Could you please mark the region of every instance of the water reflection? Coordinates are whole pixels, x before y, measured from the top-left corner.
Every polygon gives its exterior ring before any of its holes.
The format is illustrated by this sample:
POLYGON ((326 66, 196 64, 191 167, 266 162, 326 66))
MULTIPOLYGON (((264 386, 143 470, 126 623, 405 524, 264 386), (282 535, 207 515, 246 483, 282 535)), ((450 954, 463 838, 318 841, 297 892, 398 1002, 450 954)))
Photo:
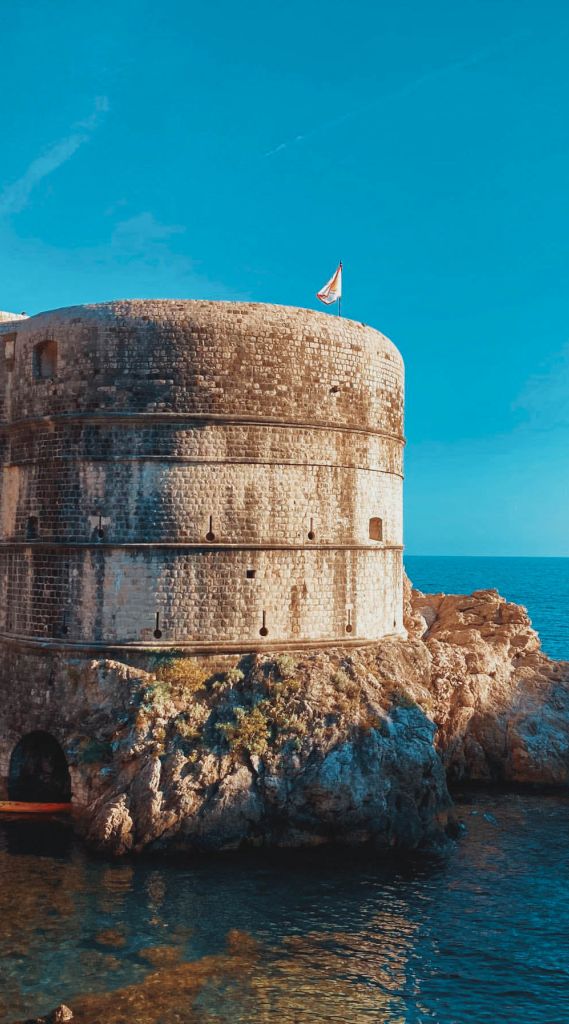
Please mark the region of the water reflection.
POLYGON ((569 884, 566 846, 569 806, 557 798, 483 796, 461 808, 470 832, 450 861, 421 867, 381 866, 368 859, 317 854, 272 862, 258 858, 180 864, 142 862, 109 864, 89 859, 66 830, 36 834, 35 854, 30 823, 3 825, 0 852, 0 1022, 45 1012, 62 1000, 72 1006, 79 1022, 162 1024, 176 1022, 341 1022, 473 1022, 521 1020, 543 1024, 569 1019, 569 884))

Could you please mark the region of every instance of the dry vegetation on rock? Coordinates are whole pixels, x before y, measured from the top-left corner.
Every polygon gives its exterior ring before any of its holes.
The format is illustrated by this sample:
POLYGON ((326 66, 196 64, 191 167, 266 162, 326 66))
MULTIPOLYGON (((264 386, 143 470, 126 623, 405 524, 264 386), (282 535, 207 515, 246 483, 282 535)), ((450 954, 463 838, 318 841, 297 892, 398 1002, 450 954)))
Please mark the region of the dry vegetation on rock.
POLYGON ((107 851, 232 849, 242 844, 288 846, 322 843, 371 843, 378 848, 415 847, 439 841, 449 798, 444 780, 516 782, 566 786, 569 780, 569 665, 545 657, 524 609, 506 602, 496 591, 480 591, 468 596, 425 595, 408 588, 406 599, 407 640, 392 637, 368 647, 225 659, 219 662, 174 656, 157 658, 145 671, 114 662, 93 662, 70 683, 63 670, 57 684, 63 689, 72 685, 76 727, 66 750, 81 777, 89 811, 82 824, 91 843, 107 851))

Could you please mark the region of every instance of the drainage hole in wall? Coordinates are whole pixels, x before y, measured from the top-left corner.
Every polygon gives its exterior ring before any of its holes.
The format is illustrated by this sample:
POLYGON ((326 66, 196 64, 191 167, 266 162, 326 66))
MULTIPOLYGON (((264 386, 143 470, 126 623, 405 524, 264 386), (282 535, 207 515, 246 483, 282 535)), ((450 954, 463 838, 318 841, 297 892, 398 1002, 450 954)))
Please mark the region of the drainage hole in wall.
POLYGON ((249 579, 254 579, 256 576, 256 570, 254 569, 247 569, 246 572, 246 578, 249 579))

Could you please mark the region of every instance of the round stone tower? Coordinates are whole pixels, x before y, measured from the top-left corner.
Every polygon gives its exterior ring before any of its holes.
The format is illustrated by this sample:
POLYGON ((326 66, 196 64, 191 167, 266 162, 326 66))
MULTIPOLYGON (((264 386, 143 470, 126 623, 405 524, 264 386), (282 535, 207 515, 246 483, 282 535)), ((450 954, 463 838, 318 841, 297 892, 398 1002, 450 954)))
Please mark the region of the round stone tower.
POLYGON ((308 310, 259 304, 197 301, 125 301, 65 309, 0 324, 0 366, 2 485, 0 511, 0 628, 4 641, 69 648, 174 647, 200 653, 370 641, 402 631, 402 514, 403 362, 390 340, 363 324, 308 310))

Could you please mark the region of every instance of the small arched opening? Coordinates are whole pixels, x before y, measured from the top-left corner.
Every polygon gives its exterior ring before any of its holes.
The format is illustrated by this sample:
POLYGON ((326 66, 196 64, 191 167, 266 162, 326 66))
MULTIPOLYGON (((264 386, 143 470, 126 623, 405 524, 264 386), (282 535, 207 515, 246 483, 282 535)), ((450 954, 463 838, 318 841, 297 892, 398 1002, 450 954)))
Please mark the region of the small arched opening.
POLYGON ((375 541, 383 541, 383 520, 379 517, 372 517, 369 521, 369 539, 375 541))
POLYGON ((71 781, 65 755, 59 743, 50 733, 38 730, 24 735, 16 745, 10 759, 8 782, 8 795, 11 800, 30 802, 62 803, 71 801, 71 781))
POLYGON ((57 344, 55 340, 48 339, 39 343, 34 347, 33 354, 33 375, 36 380, 45 380, 52 379, 56 376, 57 364, 57 344))

